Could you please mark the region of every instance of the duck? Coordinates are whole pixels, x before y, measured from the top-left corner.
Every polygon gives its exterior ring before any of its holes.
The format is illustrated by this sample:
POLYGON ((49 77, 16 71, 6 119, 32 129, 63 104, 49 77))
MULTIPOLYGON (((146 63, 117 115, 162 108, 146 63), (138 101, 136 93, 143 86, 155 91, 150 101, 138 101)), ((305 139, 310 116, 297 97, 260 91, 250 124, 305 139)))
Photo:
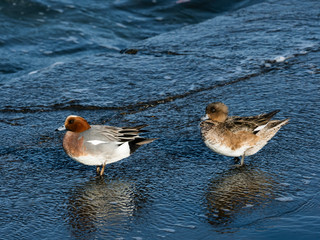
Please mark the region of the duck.
POLYGON ((153 142, 157 138, 145 138, 140 136, 139 134, 147 131, 141 129, 148 125, 143 125, 132 127, 119 127, 103 125, 91 125, 82 117, 75 115, 70 115, 65 120, 64 125, 56 129, 58 131, 67 131, 63 138, 63 149, 69 157, 82 164, 92 166, 97 166, 96 169, 97 176, 103 176, 106 165, 116 162, 128 157, 143 145, 153 142))
POLYGON ((243 166, 245 157, 256 153, 263 148, 274 135, 279 131, 281 127, 285 125, 289 122, 289 118, 281 120, 270 120, 281 110, 275 110, 271 112, 261 114, 254 116, 243 117, 239 116, 228 116, 228 108, 223 102, 214 102, 207 105, 205 110, 206 114, 200 123, 200 128, 202 139, 206 146, 213 151, 219 154, 226 156, 233 157, 237 160, 241 157, 241 161, 239 166, 243 166))

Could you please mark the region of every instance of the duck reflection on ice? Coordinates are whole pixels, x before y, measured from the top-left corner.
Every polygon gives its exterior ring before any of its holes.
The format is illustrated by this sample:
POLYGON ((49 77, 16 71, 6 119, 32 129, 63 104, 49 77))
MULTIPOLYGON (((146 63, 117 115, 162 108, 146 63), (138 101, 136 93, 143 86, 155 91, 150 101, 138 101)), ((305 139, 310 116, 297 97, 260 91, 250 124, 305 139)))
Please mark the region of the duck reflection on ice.
POLYGON ((67 220, 71 226, 71 230, 76 237, 87 236, 98 231, 108 232, 108 231, 117 229, 119 231, 125 227, 126 223, 129 222, 134 213, 138 207, 139 195, 136 191, 135 186, 131 183, 118 180, 112 180, 108 181, 103 179, 94 179, 74 189, 71 194, 68 203, 67 220))
POLYGON ((250 211, 258 207, 261 208, 267 205, 274 197, 275 182, 269 174, 258 169, 253 169, 246 166, 243 168, 239 168, 233 169, 219 177, 211 180, 206 195, 206 205, 208 210, 207 215, 209 223, 213 225, 227 225, 232 223, 236 219, 246 214, 250 211))

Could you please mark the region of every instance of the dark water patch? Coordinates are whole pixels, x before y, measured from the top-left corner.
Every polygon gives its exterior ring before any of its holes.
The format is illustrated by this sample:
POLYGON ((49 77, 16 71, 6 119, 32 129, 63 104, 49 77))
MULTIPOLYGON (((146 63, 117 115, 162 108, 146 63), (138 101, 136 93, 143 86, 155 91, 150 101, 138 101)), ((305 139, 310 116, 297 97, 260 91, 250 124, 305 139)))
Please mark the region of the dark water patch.
POLYGON ((207 0, 197 1, 187 0, 189 1, 163 1, 159 2, 155 1, 138 1, 140 2, 122 1, 116 2, 114 5, 119 9, 133 13, 139 14, 141 16, 148 17, 152 21, 152 17, 156 20, 160 22, 164 25, 175 23, 179 23, 182 19, 187 23, 196 23, 204 19, 212 17, 212 14, 218 14, 223 12, 235 10, 256 3, 263 2, 261 1, 216 1, 212 2, 207 0))
POLYGON ((182 54, 177 52, 167 51, 151 52, 148 53, 147 51, 143 50, 133 49, 124 49, 119 52, 121 53, 129 54, 133 55, 137 54, 137 53, 142 51, 142 52, 144 51, 144 54, 152 54, 159 57, 162 55, 188 55, 184 53, 182 54))
POLYGON ((8 119, 9 118, 5 119, 0 119, 0 122, 3 123, 13 126, 19 126, 23 125, 19 123, 19 120, 23 119, 23 117, 18 117, 20 118, 16 118, 8 119))
MULTIPOLYGON (((240 169, 236 168, 221 176, 218 176, 210 182, 210 183, 206 197, 206 203, 208 211, 207 215, 209 223, 218 227, 220 225, 224 227, 224 231, 231 227, 238 215, 247 215, 269 205, 275 197, 275 188, 277 188, 277 183, 273 178, 273 177, 262 171, 255 169, 250 169, 250 167, 246 167, 240 169)), ((245 224, 245 219, 241 219, 241 224, 245 224)), ((252 222, 252 219, 248 220, 252 222)))
POLYGON ((15 19, 22 19, 26 20, 29 18, 38 18, 45 13, 45 14, 49 14, 53 12, 53 11, 48 4, 47 6, 45 3, 37 1, 29 0, 28 1, 20 0, 13 1, 9 0, 3 0, 5 1, 1 1, 0 5, 1 13, 10 18, 15 19))
POLYGON ((65 221, 67 221, 71 228, 70 230, 76 238, 90 237, 99 234, 111 233, 110 236, 115 236, 122 233, 121 232, 129 230, 129 223, 139 209, 143 208, 143 203, 147 201, 141 193, 137 192, 137 188, 134 183, 123 180, 116 180, 94 179, 86 183, 76 187, 72 191, 69 195, 66 212, 65 221), (104 227, 100 228, 102 224, 104 227))
POLYGON ((24 69, 20 66, 18 66, 10 64, 1 63, 0 66, 0 73, 4 74, 8 74, 15 73, 22 70, 24 69))

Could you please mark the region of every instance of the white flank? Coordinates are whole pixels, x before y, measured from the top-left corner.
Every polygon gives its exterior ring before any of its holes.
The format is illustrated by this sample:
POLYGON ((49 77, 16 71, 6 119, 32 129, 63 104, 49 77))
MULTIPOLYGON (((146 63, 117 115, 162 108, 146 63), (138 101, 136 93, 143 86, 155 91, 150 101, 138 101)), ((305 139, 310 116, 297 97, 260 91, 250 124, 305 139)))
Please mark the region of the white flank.
POLYGON ((90 143, 94 145, 97 145, 105 143, 107 143, 107 142, 99 140, 91 140, 86 142, 90 143))
MULTIPOLYGON (((128 142, 124 143, 120 146, 118 146, 113 149, 108 149, 110 150, 97 155, 93 154, 77 157, 73 157, 75 160, 83 164, 88 165, 96 165, 109 164, 121 160, 130 156, 130 148, 128 142)), ((91 140, 90 143, 94 142, 95 143, 99 142, 101 143, 104 141, 96 140, 91 140)))
POLYGON ((222 144, 216 143, 213 144, 213 143, 207 140, 205 142, 206 146, 207 146, 212 150, 217 153, 227 156, 233 157, 237 157, 242 156, 249 147, 250 146, 243 146, 240 148, 233 150, 230 148, 222 144))

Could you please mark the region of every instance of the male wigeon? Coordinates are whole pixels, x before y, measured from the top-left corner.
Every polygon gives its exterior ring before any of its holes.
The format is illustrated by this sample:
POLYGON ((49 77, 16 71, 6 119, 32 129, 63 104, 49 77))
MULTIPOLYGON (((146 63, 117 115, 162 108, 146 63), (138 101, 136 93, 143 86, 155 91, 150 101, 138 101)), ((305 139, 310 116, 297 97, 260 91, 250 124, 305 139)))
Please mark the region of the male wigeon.
POLYGON ((269 120, 280 110, 276 110, 269 113, 246 117, 232 116, 228 116, 228 107, 224 104, 220 102, 216 102, 209 104, 206 108, 206 116, 200 124, 202 138, 207 147, 208 147, 215 152, 227 156, 235 157, 237 158, 242 156, 240 166, 244 165, 244 160, 245 156, 249 156, 254 154, 264 147, 267 143, 277 132, 282 126, 288 123, 289 119, 279 120, 269 120))
POLYGON ((148 125, 143 125, 135 127, 117 127, 102 125, 92 125, 90 126, 86 120, 79 116, 71 115, 67 117, 63 126, 57 129, 58 131, 67 130, 63 140, 63 147, 66 153, 73 159, 85 165, 93 165, 97 166, 97 175, 102 176, 106 165, 128 157, 141 146, 145 144, 150 143, 155 140, 155 138, 151 139, 144 138, 139 136, 139 133, 146 131, 140 129, 148 125), (101 171, 99 166, 102 166, 101 171))

